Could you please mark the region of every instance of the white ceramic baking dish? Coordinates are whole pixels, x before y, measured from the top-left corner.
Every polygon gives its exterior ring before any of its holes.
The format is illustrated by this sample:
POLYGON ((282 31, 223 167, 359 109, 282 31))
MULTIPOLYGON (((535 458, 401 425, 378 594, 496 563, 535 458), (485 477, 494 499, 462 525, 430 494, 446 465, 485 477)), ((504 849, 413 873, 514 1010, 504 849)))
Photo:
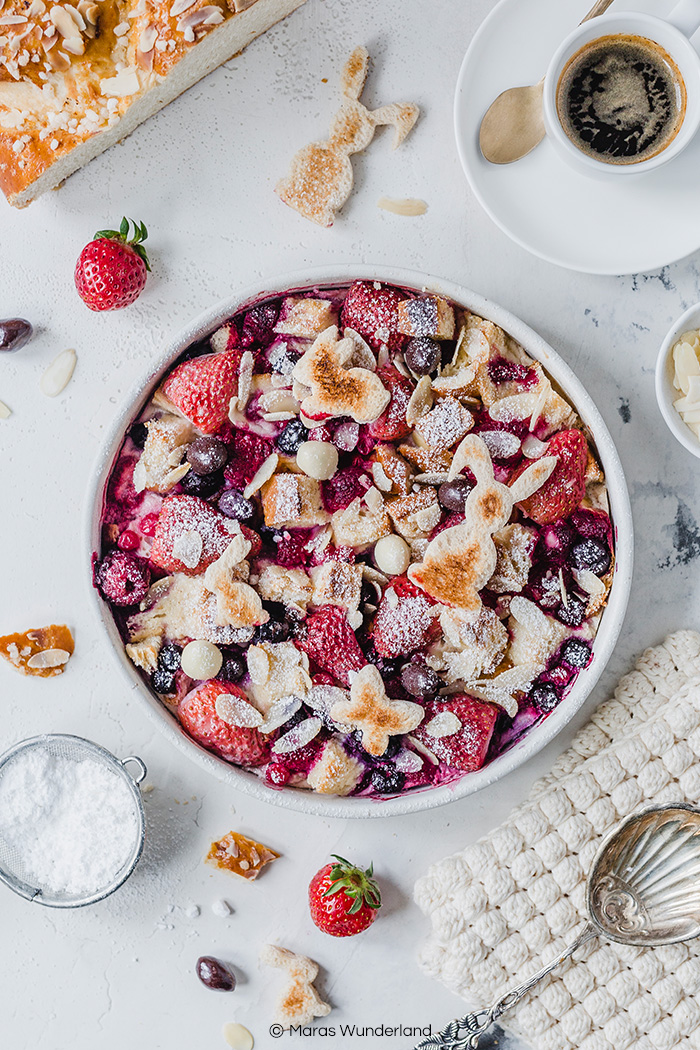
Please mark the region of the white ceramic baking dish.
POLYGON ((413 271, 383 267, 336 265, 282 275, 246 288, 198 316, 170 344, 126 400, 123 411, 116 417, 97 463, 88 500, 86 577, 91 583, 93 553, 99 549, 100 520, 104 487, 128 426, 136 418, 165 372, 187 347, 211 334, 225 319, 257 301, 293 289, 341 286, 357 279, 378 280, 408 288, 435 292, 494 322, 517 340, 534 359, 538 360, 571 401, 593 437, 606 476, 616 540, 615 577, 593 646, 594 659, 579 675, 569 694, 550 715, 532 727, 510 748, 481 769, 447 785, 415 790, 399 796, 378 799, 358 797, 330 797, 294 788, 272 789, 253 773, 230 764, 202 748, 181 729, 179 723, 151 691, 127 657, 109 606, 90 585, 92 602, 127 682, 135 689, 162 732, 181 752, 230 786, 278 806, 324 816, 367 818, 403 814, 435 807, 482 790, 520 766, 550 742, 575 714, 593 689, 613 650, 624 619, 630 589, 633 559, 633 527, 627 487, 618 454, 603 419, 582 384, 555 351, 528 326, 500 306, 457 284, 413 271))

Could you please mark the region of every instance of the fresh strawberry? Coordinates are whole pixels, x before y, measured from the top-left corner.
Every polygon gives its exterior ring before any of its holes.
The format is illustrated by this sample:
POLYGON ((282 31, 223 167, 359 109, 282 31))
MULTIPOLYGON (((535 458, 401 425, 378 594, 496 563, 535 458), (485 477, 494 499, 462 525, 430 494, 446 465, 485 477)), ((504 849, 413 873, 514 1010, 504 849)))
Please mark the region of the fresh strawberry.
POLYGON ((342 310, 342 328, 348 327, 359 333, 376 352, 385 344, 391 352, 399 351, 408 339, 398 331, 398 304, 407 297, 397 289, 385 286, 377 287, 375 283, 358 281, 353 284, 348 291, 342 310))
POLYGON ((330 513, 347 508, 355 499, 364 495, 368 487, 367 483, 363 485, 360 480, 361 476, 366 476, 366 472, 360 467, 350 467, 345 469, 338 470, 332 478, 321 483, 321 492, 322 500, 325 510, 330 513))
POLYGON ((386 441, 393 441, 405 438, 410 434, 411 429, 406 420, 406 409, 414 388, 412 381, 404 376, 392 365, 378 369, 377 374, 385 387, 391 393, 391 399, 386 409, 376 420, 369 424, 367 430, 374 438, 386 441))
POLYGON ((273 445, 271 441, 259 435, 237 428, 232 428, 230 439, 233 446, 225 472, 226 479, 235 487, 242 489, 250 482, 261 465, 273 453, 273 445))
POLYGON ((93 240, 85 246, 79 256, 74 273, 75 286, 83 302, 93 311, 120 309, 129 305, 136 300, 144 288, 150 267, 147 254, 143 244, 148 235, 145 225, 133 222, 134 236, 128 240, 130 221, 123 217, 119 231, 107 230, 98 232, 93 240))
POLYGON ((439 623, 434 612, 435 603, 422 591, 404 577, 396 577, 387 587, 380 602, 372 628, 372 637, 376 651, 380 656, 391 659, 401 656, 407 656, 426 646, 439 633, 439 623))
POLYGON ((320 669, 329 673, 338 681, 348 686, 350 672, 360 670, 367 662, 358 643, 344 610, 335 606, 323 606, 308 616, 300 628, 295 641, 297 647, 303 650, 320 669))
POLYGON ((329 863, 317 872, 309 886, 309 904, 312 921, 322 931, 336 937, 354 936, 368 928, 376 919, 381 903, 380 890, 373 876, 373 865, 364 871, 336 855, 332 855, 335 863, 329 863))
MULTIPOLYGON (((149 557, 152 564, 169 572, 178 572, 192 576, 201 574, 224 553, 230 543, 237 524, 218 512, 208 503, 197 497, 186 495, 168 496, 164 501, 155 527, 154 538, 149 557), (201 540, 200 552, 198 536, 201 540)), ((257 555, 262 544, 258 534, 241 524, 241 531, 251 543, 250 557, 257 555)))
POLYGON ((181 414, 187 418, 204 434, 216 434, 227 421, 231 397, 237 392, 238 370, 241 352, 235 348, 229 351, 195 357, 182 363, 173 370, 162 385, 162 392, 181 414))
POLYGON ((186 695, 178 706, 178 718, 189 734, 199 743, 227 760, 241 765, 258 766, 265 764, 269 759, 272 741, 270 735, 261 734, 258 729, 231 725, 220 718, 216 711, 216 699, 223 694, 233 695, 247 701, 246 694, 234 683, 212 680, 204 683, 186 695))
POLYGON ((414 736, 426 746, 436 757, 452 768, 471 773, 484 765, 499 710, 493 705, 464 694, 456 694, 447 698, 425 702, 426 713, 423 721, 414 732, 414 736), (437 726, 432 726, 437 731, 435 736, 430 731, 433 719, 442 712, 450 712, 459 719, 461 726, 457 731, 441 737, 437 726))
MULTIPOLYGON (((558 456, 558 462, 549 478, 537 491, 518 504, 526 515, 539 524, 549 524, 569 516, 579 505, 585 493, 585 475, 588 448, 585 437, 580 430, 569 430, 556 433, 549 441, 544 456, 558 456)), ((516 471, 510 483, 526 469, 526 464, 516 471)))

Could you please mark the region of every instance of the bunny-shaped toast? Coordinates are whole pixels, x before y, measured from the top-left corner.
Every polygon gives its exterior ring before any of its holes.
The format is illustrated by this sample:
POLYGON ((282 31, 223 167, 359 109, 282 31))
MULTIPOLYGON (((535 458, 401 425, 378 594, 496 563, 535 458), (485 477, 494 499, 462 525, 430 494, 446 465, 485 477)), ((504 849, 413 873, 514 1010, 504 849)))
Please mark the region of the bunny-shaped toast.
POLYGON ((370 112, 359 100, 367 75, 369 55, 365 47, 358 47, 353 51, 344 68, 340 83, 344 100, 332 123, 328 141, 312 143, 302 148, 293 158, 289 174, 278 183, 275 190, 282 200, 306 218, 324 227, 332 226, 337 211, 349 197, 353 183, 353 171, 349 155, 363 150, 371 143, 378 125, 393 125, 395 129, 394 149, 398 147, 408 135, 419 116, 419 108, 413 104, 391 104, 370 112))
POLYGON ((509 521, 514 504, 526 498, 542 486, 553 471, 557 461, 557 456, 545 456, 535 461, 509 487, 495 480, 491 456, 483 440, 477 434, 468 434, 456 449, 449 476, 452 480, 467 466, 476 479, 476 484, 466 497, 464 522, 443 531, 428 544, 422 562, 411 566, 408 571, 409 578, 429 595, 443 604, 461 609, 475 619, 479 616, 482 604, 479 592, 487 583, 495 571, 497 556, 493 535, 509 521))

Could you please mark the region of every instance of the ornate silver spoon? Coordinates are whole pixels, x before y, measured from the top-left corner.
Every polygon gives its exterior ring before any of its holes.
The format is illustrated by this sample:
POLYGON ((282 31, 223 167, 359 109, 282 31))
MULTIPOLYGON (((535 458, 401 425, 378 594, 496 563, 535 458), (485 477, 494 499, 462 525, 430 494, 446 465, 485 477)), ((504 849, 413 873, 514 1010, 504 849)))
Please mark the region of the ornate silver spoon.
POLYGON ((692 939, 700 934, 700 811, 682 803, 650 807, 630 817, 604 841, 596 857, 587 881, 587 902, 589 919, 576 939, 555 959, 532 976, 526 983, 502 996, 493 1006, 453 1021, 442 1031, 426 1038, 414 1050, 475 1050, 480 1037, 502 1014, 516 1005, 527 993, 588 941, 602 935, 616 942, 640 946, 657 946, 692 939))

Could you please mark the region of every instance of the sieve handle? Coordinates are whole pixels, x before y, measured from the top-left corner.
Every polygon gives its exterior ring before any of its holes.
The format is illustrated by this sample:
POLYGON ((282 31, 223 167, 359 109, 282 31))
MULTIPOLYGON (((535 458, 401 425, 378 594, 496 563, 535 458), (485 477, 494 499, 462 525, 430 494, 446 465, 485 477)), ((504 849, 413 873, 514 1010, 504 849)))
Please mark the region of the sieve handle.
POLYGON ((135 763, 138 767, 138 774, 135 776, 131 774, 127 769, 127 771, 136 784, 141 784, 147 774, 147 767, 140 757, 132 755, 120 760, 121 765, 126 768, 128 763, 135 763))

